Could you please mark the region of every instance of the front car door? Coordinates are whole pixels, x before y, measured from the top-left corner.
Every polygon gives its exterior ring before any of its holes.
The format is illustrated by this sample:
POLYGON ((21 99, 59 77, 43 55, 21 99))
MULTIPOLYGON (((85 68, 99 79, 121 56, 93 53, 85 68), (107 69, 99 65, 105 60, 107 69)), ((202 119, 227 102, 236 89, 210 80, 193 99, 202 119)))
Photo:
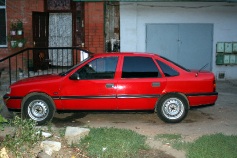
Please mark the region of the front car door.
POLYGON ((61 87, 61 98, 62 104, 65 110, 114 110, 117 108, 116 99, 116 88, 117 81, 114 79, 118 61, 118 56, 112 56, 110 57, 99 57, 90 61, 86 63, 73 74, 74 75, 79 76, 77 80, 73 80, 69 78, 66 78, 61 87))
POLYGON ((123 64, 122 69, 121 78, 118 82, 117 87, 118 109, 123 110, 153 110, 166 84, 166 79, 161 77, 161 74, 158 69, 157 65, 151 57, 137 56, 124 56, 123 64))

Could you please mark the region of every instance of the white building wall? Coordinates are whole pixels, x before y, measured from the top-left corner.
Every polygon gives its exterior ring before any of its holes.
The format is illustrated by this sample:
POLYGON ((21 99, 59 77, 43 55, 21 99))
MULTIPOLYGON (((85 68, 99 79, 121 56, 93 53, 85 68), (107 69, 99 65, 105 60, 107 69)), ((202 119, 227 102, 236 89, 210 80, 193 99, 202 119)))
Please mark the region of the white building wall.
POLYGON ((122 52, 127 51, 142 52, 146 52, 146 32, 145 27, 147 23, 210 23, 214 25, 213 36, 213 52, 212 71, 217 75, 221 72, 225 72, 225 79, 237 79, 237 65, 229 66, 218 66, 215 64, 216 58, 216 42, 230 42, 237 41, 237 3, 225 3, 221 2, 217 3, 201 2, 136 2, 120 2, 120 32, 121 34, 120 39, 121 43, 120 44, 122 52))

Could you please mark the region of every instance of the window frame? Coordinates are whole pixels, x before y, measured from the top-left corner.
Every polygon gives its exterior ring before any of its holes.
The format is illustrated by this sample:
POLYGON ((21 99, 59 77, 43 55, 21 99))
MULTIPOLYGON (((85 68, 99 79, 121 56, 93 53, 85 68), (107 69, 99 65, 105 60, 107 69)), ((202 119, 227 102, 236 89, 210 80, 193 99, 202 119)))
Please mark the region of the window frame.
POLYGON ((119 58, 118 56, 108 56, 110 57, 105 57, 95 58, 95 59, 90 61, 84 65, 79 69, 75 72, 78 74, 79 74, 80 80, 103 80, 114 79, 115 77, 116 72, 118 64, 119 58), (108 68, 106 64, 108 64, 108 61, 112 59, 112 58, 116 59, 116 62, 112 71, 109 71, 105 70, 108 68), (104 70, 100 70, 101 66, 102 63, 103 65, 102 67, 105 68, 104 70), (96 66, 94 65, 95 63, 96 65, 96 66), (100 59, 101 61, 99 61, 100 59), (101 63, 99 62, 103 62, 101 63), (82 75, 83 74, 85 75, 82 75))
POLYGON ((164 75, 166 76, 164 77, 172 77, 179 76, 180 75, 179 71, 178 71, 164 62, 159 60, 160 59, 156 59, 156 61, 164 75), (170 73, 166 73, 167 71, 164 70, 168 70, 170 72, 172 72, 170 73), (174 74, 170 74, 172 73, 173 73, 174 74))
POLYGON ((7 37, 7 18, 6 13, 7 15, 6 10, 6 1, 4 0, 4 4, 2 5, 0 5, 0 9, 3 10, 5 10, 5 30, 6 30, 5 34, 5 38, 6 44, 4 45, 5 44, 0 44, 0 48, 6 48, 8 44, 7 37))

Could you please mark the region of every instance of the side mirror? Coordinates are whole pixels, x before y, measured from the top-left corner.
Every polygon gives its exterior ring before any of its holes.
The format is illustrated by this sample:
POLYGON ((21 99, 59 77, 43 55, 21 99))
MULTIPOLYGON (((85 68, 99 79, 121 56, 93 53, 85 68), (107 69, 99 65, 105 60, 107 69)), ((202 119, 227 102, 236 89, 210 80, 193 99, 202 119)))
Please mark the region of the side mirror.
POLYGON ((68 78, 71 80, 79 80, 80 78, 78 73, 77 72, 73 74, 68 78))

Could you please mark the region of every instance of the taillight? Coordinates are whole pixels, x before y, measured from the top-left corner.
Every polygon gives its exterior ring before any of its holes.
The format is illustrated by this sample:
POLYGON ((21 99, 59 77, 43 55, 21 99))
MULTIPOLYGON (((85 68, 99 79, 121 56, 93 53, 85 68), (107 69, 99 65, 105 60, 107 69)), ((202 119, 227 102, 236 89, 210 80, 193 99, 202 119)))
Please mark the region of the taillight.
POLYGON ((213 92, 216 92, 216 81, 214 77, 213 84, 213 92))

